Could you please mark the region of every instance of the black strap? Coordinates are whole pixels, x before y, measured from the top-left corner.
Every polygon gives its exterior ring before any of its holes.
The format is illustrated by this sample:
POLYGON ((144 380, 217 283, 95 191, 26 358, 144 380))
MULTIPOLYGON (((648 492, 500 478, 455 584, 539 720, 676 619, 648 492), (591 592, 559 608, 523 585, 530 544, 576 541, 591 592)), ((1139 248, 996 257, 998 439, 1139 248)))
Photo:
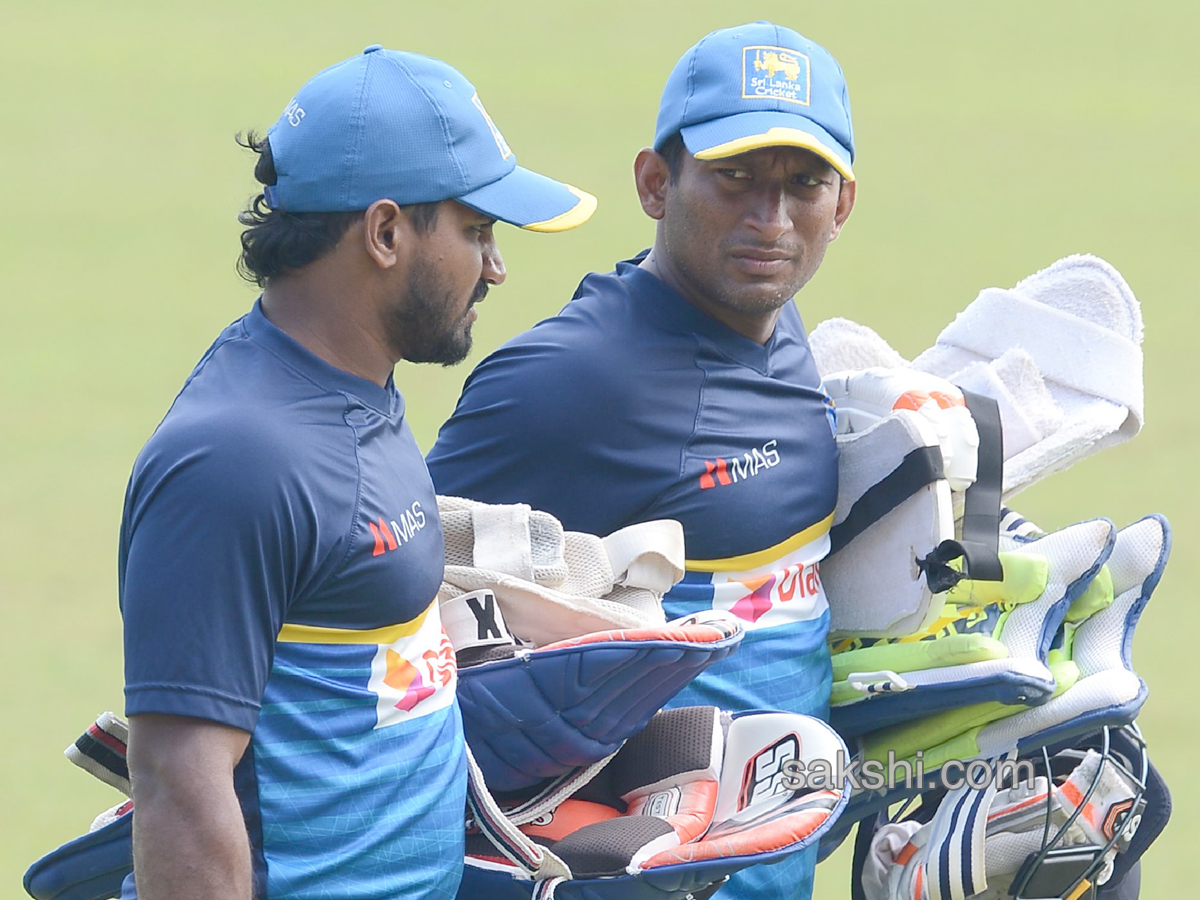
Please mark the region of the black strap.
POLYGON ((1003 581, 1003 570, 998 555, 998 545, 1003 473, 1003 441, 998 403, 992 398, 963 390, 966 406, 975 422, 979 437, 976 480, 965 492, 961 540, 945 540, 930 554, 917 562, 926 577, 931 592, 940 593, 952 587, 963 578, 984 581, 1003 581), (963 559, 962 572, 956 571, 948 565, 950 560, 963 559))
POLYGON ((869 527, 927 485, 945 478, 942 454, 937 446, 917 448, 907 454, 897 468, 867 490, 852 506, 846 518, 830 530, 831 555, 838 552, 869 527))

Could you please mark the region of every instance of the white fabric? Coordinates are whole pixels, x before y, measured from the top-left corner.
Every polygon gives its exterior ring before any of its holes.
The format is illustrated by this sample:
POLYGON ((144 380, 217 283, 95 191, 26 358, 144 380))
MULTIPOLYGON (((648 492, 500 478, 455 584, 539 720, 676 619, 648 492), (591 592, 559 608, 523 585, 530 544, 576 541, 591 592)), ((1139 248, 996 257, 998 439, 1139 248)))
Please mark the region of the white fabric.
POLYGON ((873 835, 868 853, 864 861, 861 877, 861 883, 867 900, 890 900, 899 895, 891 885, 892 880, 898 881, 905 868, 897 863, 897 858, 922 827, 917 821, 904 821, 884 825, 873 835))
POLYGON ((1038 601, 1017 606, 1010 614, 1000 638, 1014 657, 1046 658, 1041 648, 1043 640, 1057 631, 1067 611, 1063 601, 1070 586, 1090 570, 1097 570, 1109 557, 1115 544, 1116 529, 1111 521, 1101 518, 1075 524, 1011 551, 1045 556, 1050 565, 1048 583, 1038 601))
MULTIPOLYGON (((938 335, 936 343, 917 357, 910 366, 995 398, 1001 407, 1005 445, 1004 492, 1006 498, 1083 458, 1135 436, 1144 422, 1142 337, 1143 329, 1139 304, 1122 276, 1107 262, 1090 255, 1074 255, 1058 261, 1008 289, 987 288, 938 335)), ((831 319, 818 325, 808 337, 819 372, 827 374, 857 367, 910 365, 873 330, 844 319, 831 319)))
POLYGON ((532 541, 529 521, 531 508, 523 504, 511 504, 497 505, 479 504, 471 509, 475 537, 473 557, 474 566, 483 569, 490 569, 529 581, 534 579, 532 556, 532 541))
POLYGON ((823 375, 835 372, 866 369, 871 367, 898 368, 912 365, 871 328, 841 317, 836 317, 821 322, 809 333, 809 346, 819 373, 823 375))
POLYGON ((439 608, 443 628, 457 654, 466 650, 519 644, 508 630, 494 593, 486 588, 442 599, 439 608))
POLYGON ((487 789, 481 772, 469 748, 465 747, 470 799, 481 806, 481 813, 475 823, 489 839, 498 852, 529 876, 539 881, 550 879, 572 879, 572 874, 566 863, 549 849, 538 844, 522 832, 506 816, 487 789), (509 852, 505 842, 519 851, 519 856, 509 852))
MULTIPOLYGON (((922 875, 922 896, 935 900, 1010 900, 1013 877, 1028 857, 1044 846, 1048 790, 1051 826, 1048 839, 1053 840, 1076 808, 1070 797, 1083 797, 1095 781, 1087 807, 1066 830, 1054 847, 1103 846, 1112 836, 1103 830, 1111 809, 1132 799, 1138 790, 1135 784, 1109 761, 1090 749, 1068 778, 1072 790, 1050 786, 1045 777, 997 791, 994 782, 980 792, 964 786, 945 795, 931 821, 923 826, 904 821, 884 826, 873 838, 861 880, 868 900, 912 900, 918 869, 922 875), (949 846, 951 894, 944 899, 939 889, 939 855, 949 846), (965 830, 966 804, 980 807, 973 831, 965 830), (908 848, 907 863, 901 864, 896 861, 908 848), (970 879, 963 863, 970 856, 970 879)), ((1104 867, 1090 879, 1096 884, 1104 884, 1111 874, 1115 847, 1106 853, 1104 867)))
POLYGON ((929 842, 920 854, 926 872, 925 887, 930 900, 962 900, 976 896, 988 886, 984 859, 989 810, 997 789, 997 783, 993 777, 984 789, 973 789, 965 784, 947 793, 930 823, 931 833, 929 842), (941 891, 943 875, 948 882, 949 893, 941 891), (946 860, 941 859, 941 851, 947 845, 950 850, 946 860))
POLYGON ((1145 685, 1128 664, 1125 653, 1138 619, 1166 562, 1169 535, 1165 520, 1151 515, 1118 532, 1107 564, 1113 576, 1114 602, 1082 622, 1075 634, 1072 658, 1080 670, 1080 679, 1063 693, 1040 706, 1030 708, 985 726, 978 735, 978 749, 985 754, 1027 738, 1060 728, 1082 717, 1129 704, 1145 693, 1145 685))
POLYGON ((1011 348, 989 363, 973 362, 954 375, 955 383, 965 390, 993 398, 997 401, 1001 418, 1005 456, 1010 458, 1032 447, 1062 427, 1064 415, 1055 403, 1032 357, 1021 348, 1011 348))
MULTIPOLYGON (((954 537, 951 491, 945 480, 938 480, 917 492, 821 563, 821 574, 829 600, 832 636, 897 637, 917 631, 932 622, 940 610, 914 561, 928 555, 943 540, 954 537)), ((839 488, 834 527, 846 519, 855 503, 870 488, 894 470, 915 449, 938 446, 938 436, 927 420, 916 412, 900 410, 885 417, 861 433, 839 435, 839 488)))
MULTIPOLYGON (((722 827, 757 819, 793 799, 795 793, 785 787, 784 763, 793 759, 802 761, 811 773, 815 760, 822 760, 826 765, 825 771, 813 775, 819 781, 839 771, 838 761, 849 759, 849 753, 844 742, 830 726, 815 718, 798 714, 772 711, 756 711, 731 719, 725 733, 720 782, 714 808, 712 831, 719 831, 722 827)), ((834 797, 845 791, 845 786, 819 784, 812 787, 832 791, 834 797)))
MULTIPOLYGON (((72 762, 106 784, 114 788, 127 797, 132 796, 129 778, 120 775, 81 751, 71 742, 62 753, 72 762)), ((128 744, 128 723, 111 711, 105 711, 96 720, 96 726, 123 744, 128 744)))
POLYGON ((684 571, 678 562, 685 554, 682 526, 674 529, 660 520, 635 524, 619 530, 602 540, 613 571, 615 584, 647 590, 659 595, 664 594, 683 577, 684 571))
POLYGON ((684 573, 683 527, 675 520, 662 520, 631 526, 604 539, 576 532, 564 532, 557 520, 547 514, 518 506, 491 507, 463 498, 441 497, 437 498, 446 540, 446 566, 439 598, 443 604, 465 593, 485 589, 493 591, 509 631, 518 642, 535 647, 597 631, 665 624, 660 598, 684 573), (503 568, 489 568, 480 562, 490 562, 503 568))
POLYGON ((942 456, 945 475, 952 491, 965 491, 976 479, 979 435, 960 389, 945 379, 905 367, 889 368, 871 367, 866 369, 832 374, 823 377, 822 386, 835 405, 837 433, 841 435, 865 431, 882 418, 899 411, 916 412, 934 428, 942 456))
POLYGON ((1142 326, 1140 307, 1125 281, 1111 265, 1093 256, 1079 255, 1063 259, 1019 282, 1012 290, 988 288, 939 335, 936 344, 913 360, 913 367, 954 380, 957 373, 972 363, 995 361, 1011 348, 1023 349, 1035 364, 1056 407, 1064 413, 1062 426, 1032 446, 1006 458, 1004 489, 1006 497, 1088 455, 1134 437, 1143 425, 1142 326))
POLYGON ((129 813, 131 808, 127 800, 104 811, 95 817, 88 830, 89 834, 107 826, 118 820, 124 815, 129 813))

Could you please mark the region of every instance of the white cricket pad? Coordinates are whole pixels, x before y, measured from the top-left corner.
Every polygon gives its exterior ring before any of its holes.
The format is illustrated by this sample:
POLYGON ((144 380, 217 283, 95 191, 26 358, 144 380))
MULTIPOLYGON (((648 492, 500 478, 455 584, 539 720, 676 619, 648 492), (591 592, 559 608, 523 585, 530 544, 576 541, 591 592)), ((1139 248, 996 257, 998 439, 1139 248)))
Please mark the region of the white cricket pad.
POLYGON ((633 525, 605 538, 564 530, 554 517, 521 504, 491 505, 460 498, 438 497, 446 545, 446 568, 439 597, 443 604, 461 595, 483 590, 491 591, 512 636, 522 644, 538 646, 592 632, 664 624, 660 598, 684 575, 683 526, 671 519, 633 525))

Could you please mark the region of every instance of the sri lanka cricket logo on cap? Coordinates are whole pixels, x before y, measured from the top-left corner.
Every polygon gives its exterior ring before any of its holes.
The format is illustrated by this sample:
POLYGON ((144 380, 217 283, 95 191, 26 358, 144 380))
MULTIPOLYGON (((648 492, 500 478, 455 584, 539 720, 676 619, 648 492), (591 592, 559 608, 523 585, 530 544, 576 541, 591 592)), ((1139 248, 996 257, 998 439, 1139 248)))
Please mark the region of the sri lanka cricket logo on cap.
POLYGON ((472 96, 471 101, 484 118, 504 159, 508 159, 512 152, 509 146, 501 133, 485 109, 477 93, 472 96))
POLYGON ((742 98, 747 99, 783 100, 806 106, 810 103, 810 61, 808 56, 786 48, 771 46, 750 46, 743 48, 743 81, 742 98))

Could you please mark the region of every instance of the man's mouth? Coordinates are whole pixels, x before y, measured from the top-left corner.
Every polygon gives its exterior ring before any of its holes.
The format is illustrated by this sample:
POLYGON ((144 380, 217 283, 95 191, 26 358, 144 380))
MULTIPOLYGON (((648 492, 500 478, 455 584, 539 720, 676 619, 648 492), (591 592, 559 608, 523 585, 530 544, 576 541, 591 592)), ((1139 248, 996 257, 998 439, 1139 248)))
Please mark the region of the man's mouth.
POLYGON ((794 258, 794 254, 784 250, 747 248, 735 250, 730 254, 736 266, 747 274, 761 276, 769 276, 777 273, 788 267, 794 258))

